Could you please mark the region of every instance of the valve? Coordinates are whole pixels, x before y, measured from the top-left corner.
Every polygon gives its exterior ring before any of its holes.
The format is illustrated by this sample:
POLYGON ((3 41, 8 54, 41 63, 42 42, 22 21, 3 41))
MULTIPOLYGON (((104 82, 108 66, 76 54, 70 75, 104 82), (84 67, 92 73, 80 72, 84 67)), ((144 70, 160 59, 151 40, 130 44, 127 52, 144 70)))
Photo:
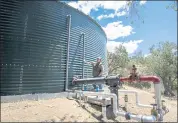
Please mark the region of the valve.
POLYGON ((158 113, 156 108, 157 104, 150 104, 154 107, 151 109, 151 115, 156 116, 154 117, 158 118, 158 113))
POLYGON ((130 120, 131 118, 130 113, 127 112, 125 115, 126 120, 130 120))
POLYGON ((125 103, 125 107, 123 107, 123 110, 127 111, 127 107, 128 99, 128 95, 125 95, 124 98, 125 103))
POLYGON ((128 95, 125 95, 124 98, 125 102, 128 102, 128 95))
POLYGON ((84 91, 87 91, 87 86, 88 85, 84 84, 84 91))
POLYGON ((100 86, 96 85, 96 92, 99 92, 99 87, 100 86))

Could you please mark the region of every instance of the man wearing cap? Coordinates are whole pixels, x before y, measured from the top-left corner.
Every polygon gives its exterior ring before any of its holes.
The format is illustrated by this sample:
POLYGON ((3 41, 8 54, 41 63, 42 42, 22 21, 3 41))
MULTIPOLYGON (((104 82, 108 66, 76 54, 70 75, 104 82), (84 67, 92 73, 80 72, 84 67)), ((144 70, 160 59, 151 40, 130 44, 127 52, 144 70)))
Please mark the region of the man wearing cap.
MULTIPOLYGON (((101 77, 103 73, 103 66, 101 62, 101 57, 98 57, 96 63, 94 62, 88 62, 88 64, 91 64, 93 68, 93 77, 101 77)), ((99 86, 99 89, 102 89, 102 84, 97 85, 99 86)), ((93 84, 94 89, 96 89, 96 85, 93 84)))

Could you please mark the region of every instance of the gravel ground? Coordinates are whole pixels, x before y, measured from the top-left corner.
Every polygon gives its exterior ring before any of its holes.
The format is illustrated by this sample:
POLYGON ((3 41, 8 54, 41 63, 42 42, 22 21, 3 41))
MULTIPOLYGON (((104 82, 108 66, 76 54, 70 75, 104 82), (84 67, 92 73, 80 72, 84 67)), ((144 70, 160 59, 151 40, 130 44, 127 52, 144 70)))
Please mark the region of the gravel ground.
MULTIPOLYGON (((1 103, 1 121, 4 122, 45 122, 43 121, 50 122, 99 122, 101 117, 101 109, 100 107, 87 104, 85 104, 85 109, 84 106, 79 105, 76 100, 71 100, 64 98, 58 98, 56 99, 47 100, 33 101, 26 101, 11 103, 1 103)), ((164 122, 177 122, 177 100, 172 100, 164 99, 166 102, 167 107, 169 108, 170 112, 164 116, 164 122)), ((149 115, 150 113, 150 109, 148 108, 142 108, 136 107, 135 102, 135 96, 132 94, 128 94, 128 101, 129 99, 128 107, 128 111, 133 113, 136 114, 144 114, 149 115)), ((153 94, 153 93, 137 89, 130 87, 125 87, 125 89, 134 90, 138 90, 139 94, 140 103, 147 104, 154 103, 153 94)), ((134 120, 124 120, 126 119, 122 117, 118 117, 114 120, 109 120, 107 121, 114 122, 134 122, 134 120)), ((122 93, 119 97, 119 102, 123 107, 124 103, 123 95, 122 93)))

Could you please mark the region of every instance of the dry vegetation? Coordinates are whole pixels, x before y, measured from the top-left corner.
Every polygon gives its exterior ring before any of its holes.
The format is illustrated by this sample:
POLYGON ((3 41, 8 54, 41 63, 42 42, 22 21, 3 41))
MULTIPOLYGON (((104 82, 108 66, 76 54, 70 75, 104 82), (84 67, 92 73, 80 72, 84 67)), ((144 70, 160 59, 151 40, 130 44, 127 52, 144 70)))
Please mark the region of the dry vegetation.
MULTIPOLYGON (((57 122, 66 122, 64 121, 73 122, 96 122, 100 121, 101 115, 100 108, 96 106, 86 105, 85 104, 85 108, 80 106, 75 100, 71 100, 64 98, 60 98, 56 99, 47 100, 33 101, 25 101, 13 103, 1 103, 1 121, 4 122, 57 122)), ((165 99, 167 105, 170 111, 164 118, 164 122, 176 122, 177 120, 177 101, 175 100, 169 100, 165 99)), ((135 103, 135 99, 134 95, 130 94, 129 95, 129 103, 128 110, 133 113, 144 114, 150 114, 150 109, 148 108, 142 108, 136 107, 135 103)), ((153 95, 153 93, 135 89, 139 91, 140 101, 140 102, 145 104, 149 104, 154 102, 153 95)), ((131 122, 134 120, 126 121, 124 117, 123 119, 122 117, 118 117, 114 122, 118 121, 123 122, 131 122)), ((123 99, 123 95, 121 95, 119 99, 120 100, 120 104, 123 105, 124 103, 123 99)), ((132 90, 135 88, 127 87, 125 88, 127 89, 132 90)), ((114 120, 110 120, 108 121, 112 121, 114 120)))

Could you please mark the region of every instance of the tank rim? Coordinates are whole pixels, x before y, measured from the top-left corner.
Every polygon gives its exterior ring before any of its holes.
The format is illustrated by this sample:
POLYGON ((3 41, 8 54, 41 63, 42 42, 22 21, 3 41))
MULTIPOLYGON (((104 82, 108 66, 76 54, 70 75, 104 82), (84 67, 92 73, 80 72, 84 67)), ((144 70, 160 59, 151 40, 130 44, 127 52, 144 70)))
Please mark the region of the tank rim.
POLYGON ((64 2, 60 1, 59 2, 65 5, 70 8, 71 8, 80 13, 84 15, 85 16, 87 16, 93 23, 94 21, 94 25, 95 23, 103 32, 106 38, 106 43, 107 41, 107 36, 105 32, 101 26, 102 25, 100 25, 93 19, 92 18, 92 17, 88 16, 90 15, 87 15, 81 11, 71 6, 64 2))

